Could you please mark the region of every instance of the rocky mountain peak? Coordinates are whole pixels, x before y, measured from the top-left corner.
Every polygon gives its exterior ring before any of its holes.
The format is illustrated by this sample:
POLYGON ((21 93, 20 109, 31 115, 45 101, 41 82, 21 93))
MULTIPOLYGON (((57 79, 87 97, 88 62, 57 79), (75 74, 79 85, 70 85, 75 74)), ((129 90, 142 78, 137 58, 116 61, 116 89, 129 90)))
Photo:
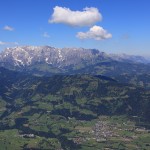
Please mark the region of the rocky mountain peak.
POLYGON ((7 69, 7 66, 23 68, 37 64, 44 64, 59 68, 62 68, 71 66, 78 65, 82 66, 83 63, 85 67, 89 64, 94 64, 101 61, 112 61, 110 60, 121 62, 126 62, 124 61, 131 62, 146 63, 150 62, 143 57, 139 56, 134 56, 123 54, 125 55, 107 54, 96 49, 73 48, 58 48, 47 46, 16 46, 18 47, 11 48, 7 48, 3 51, 0 54, 0 66, 5 66, 7 69))
POLYGON ((6 48, 0 55, 0 62, 4 62, 11 63, 15 66, 28 66, 37 63, 45 63, 57 66, 64 66, 71 65, 79 63, 81 63, 81 61, 87 61, 91 60, 96 59, 99 57, 103 58, 102 57, 105 55, 99 51, 95 49, 74 48, 65 48, 59 49, 61 48, 56 48, 48 46, 20 46, 22 47, 6 48))

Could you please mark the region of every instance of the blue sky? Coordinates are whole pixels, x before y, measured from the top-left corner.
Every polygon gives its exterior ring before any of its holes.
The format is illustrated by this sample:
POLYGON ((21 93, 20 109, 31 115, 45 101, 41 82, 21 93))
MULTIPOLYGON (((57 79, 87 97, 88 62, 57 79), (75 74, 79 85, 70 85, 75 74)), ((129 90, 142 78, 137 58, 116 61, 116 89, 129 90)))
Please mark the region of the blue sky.
POLYGON ((2 50, 6 47, 24 45, 48 45, 56 47, 73 47, 96 48, 102 51, 109 53, 123 53, 139 55, 150 56, 150 0, 21 0, 0 0, 0 50, 2 50), (85 18, 83 13, 93 12, 85 18), (94 20, 93 15, 97 15, 94 20), (66 11, 66 15, 62 12, 66 11), (61 16, 59 19, 59 14, 61 16), (91 24, 89 23, 91 20, 91 24))

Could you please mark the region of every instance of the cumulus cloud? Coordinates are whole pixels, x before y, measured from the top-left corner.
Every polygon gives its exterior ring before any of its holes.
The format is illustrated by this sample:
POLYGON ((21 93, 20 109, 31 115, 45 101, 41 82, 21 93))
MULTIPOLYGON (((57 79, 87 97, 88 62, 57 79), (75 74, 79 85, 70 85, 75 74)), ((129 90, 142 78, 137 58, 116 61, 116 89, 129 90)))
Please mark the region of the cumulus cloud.
POLYGON ((46 38, 50 38, 50 35, 46 32, 44 32, 42 36, 46 38))
POLYGON ((73 26, 88 26, 92 25, 97 22, 102 20, 102 16, 98 9, 93 7, 87 8, 89 7, 84 8, 83 11, 73 11, 68 8, 56 6, 56 7, 52 8, 54 9, 54 11, 50 19, 49 18, 49 23, 61 23, 73 26))
POLYGON ((6 42, 0 41, 0 45, 2 46, 3 45, 18 45, 18 42, 6 42))
POLYGON ((108 39, 112 37, 112 35, 106 31, 106 30, 99 26, 94 25, 96 26, 91 27, 89 31, 85 32, 78 32, 76 36, 77 38, 82 39, 90 39, 99 40, 108 39))
POLYGON ((6 27, 5 25, 3 29, 9 31, 13 31, 15 29, 13 27, 6 25, 6 27))

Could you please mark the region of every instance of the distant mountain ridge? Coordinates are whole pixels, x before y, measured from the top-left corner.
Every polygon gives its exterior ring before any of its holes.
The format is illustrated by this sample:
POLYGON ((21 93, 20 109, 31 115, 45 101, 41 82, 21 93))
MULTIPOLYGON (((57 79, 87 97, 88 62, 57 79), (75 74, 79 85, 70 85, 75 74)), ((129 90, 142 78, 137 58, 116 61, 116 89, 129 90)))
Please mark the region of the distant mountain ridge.
POLYGON ((137 73, 147 73, 149 69, 148 69, 150 65, 149 64, 150 60, 147 59, 141 56, 135 56, 123 54, 121 55, 111 54, 107 54, 96 49, 73 48, 61 48, 63 49, 47 46, 23 46, 21 47, 7 48, 3 51, 0 54, 0 66, 8 69, 13 70, 27 72, 32 74, 43 75, 66 74, 78 74, 82 73, 99 75, 99 74, 108 76, 115 75, 120 75, 126 73, 134 74, 137 73))
POLYGON ((128 55, 123 53, 121 54, 109 54, 112 56, 110 57, 118 61, 129 61, 138 63, 142 63, 146 64, 150 63, 150 58, 146 57, 148 58, 142 56, 134 55, 128 55))
POLYGON ((114 54, 107 54, 96 49, 73 48, 61 48, 63 49, 47 46, 23 46, 21 47, 7 48, 2 52, 0 54, 0 62, 4 62, 13 64, 15 66, 29 66, 36 63, 45 63, 59 67, 67 66, 75 64, 80 63, 80 61, 90 61, 91 63, 95 61, 95 62, 99 60, 107 60, 126 61, 136 62, 145 63, 149 63, 150 61, 150 60, 147 59, 141 56, 135 56, 123 54, 118 55, 114 54))
POLYGON ((14 66, 28 66, 32 65, 36 63, 45 63, 51 65, 53 65, 59 67, 68 66, 74 64, 80 63, 80 61, 95 61, 95 59, 106 59, 109 57, 103 52, 101 52, 95 49, 91 49, 75 48, 63 48, 61 49, 48 46, 22 46, 24 47, 6 48, 0 55, 0 62, 7 62, 13 63, 14 66))

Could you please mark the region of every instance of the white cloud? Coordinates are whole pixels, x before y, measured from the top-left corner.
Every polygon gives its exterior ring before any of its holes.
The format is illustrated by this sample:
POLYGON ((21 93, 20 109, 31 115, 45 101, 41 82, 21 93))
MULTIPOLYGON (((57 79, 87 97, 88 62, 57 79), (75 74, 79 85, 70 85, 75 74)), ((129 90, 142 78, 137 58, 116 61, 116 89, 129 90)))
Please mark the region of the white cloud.
POLYGON ((91 27, 89 31, 85 32, 78 32, 76 36, 77 38, 82 39, 89 39, 100 40, 107 39, 112 37, 112 35, 106 31, 106 30, 99 26, 94 25, 96 26, 91 27))
POLYGON ((0 41, 0 45, 2 46, 3 45, 19 45, 19 43, 17 42, 6 42, 0 41))
POLYGON ((49 23, 61 23, 73 26, 88 26, 92 25, 97 22, 102 20, 102 16, 98 9, 93 7, 87 8, 89 7, 84 8, 83 11, 73 11, 68 8, 56 6, 54 9, 53 7, 54 11, 50 19, 49 18, 49 23))
POLYGON ((46 32, 44 32, 42 36, 46 38, 50 38, 50 35, 46 32))
POLYGON ((6 25, 6 27, 5 25, 3 29, 9 31, 13 31, 15 29, 13 27, 6 25))
POLYGON ((0 41, 0 45, 5 45, 7 43, 0 41))

